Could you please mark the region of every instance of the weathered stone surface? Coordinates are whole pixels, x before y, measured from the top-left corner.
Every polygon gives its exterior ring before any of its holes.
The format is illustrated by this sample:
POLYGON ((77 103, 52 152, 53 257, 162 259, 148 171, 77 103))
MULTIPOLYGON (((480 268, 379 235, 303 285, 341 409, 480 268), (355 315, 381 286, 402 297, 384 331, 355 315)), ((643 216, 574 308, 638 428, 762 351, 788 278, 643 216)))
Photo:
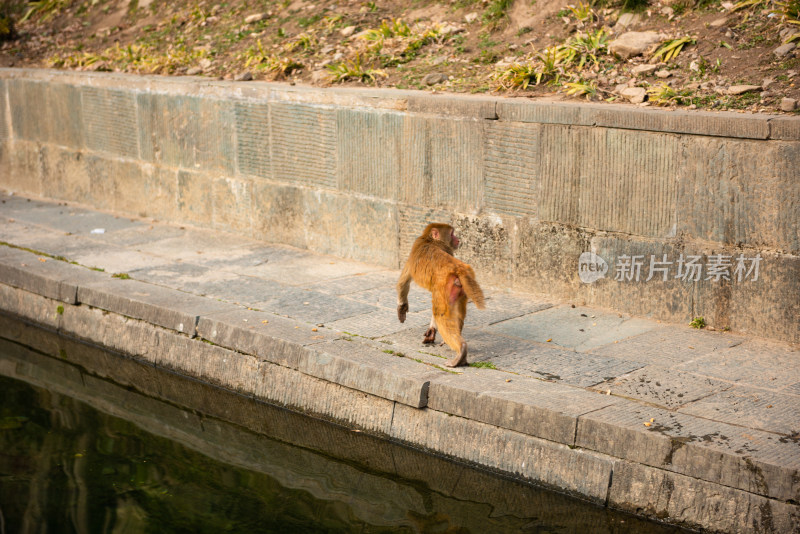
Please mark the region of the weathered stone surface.
POLYGON ((213 226, 218 229, 250 235, 254 222, 252 218, 254 201, 253 190, 253 183, 247 179, 227 178, 212 179, 212 187, 211 191, 213 208, 212 221, 213 226))
POLYGON ((329 189, 336 189, 336 149, 337 145, 336 112, 332 108, 298 103, 270 103, 270 137, 272 178, 284 182, 301 184, 314 187, 329 189))
POLYGON ((609 407, 580 416, 578 422, 576 445, 624 459, 668 470, 706 481, 782 500, 796 500, 800 489, 797 476, 800 469, 800 457, 794 443, 777 434, 763 432, 630 402, 621 402, 609 407))
POLYGON ((621 95, 626 98, 632 103, 636 104, 644 102, 647 96, 647 93, 645 89, 640 87, 628 87, 619 92, 621 95))
POLYGON ((539 129, 538 125, 500 121, 495 121, 485 125, 484 134, 484 144, 486 183, 486 207, 487 211, 516 216, 536 216, 536 198, 539 191, 539 129))
POLYGON ((268 179, 272 177, 270 151, 269 104, 266 102, 236 102, 234 108, 236 132, 236 161, 238 170, 241 174, 268 179))
POLYGON ((42 160, 42 149, 39 143, 15 139, 4 142, 0 158, 0 166, 2 185, 8 191, 35 196, 42 196, 44 188, 44 168, 42 160))
POLYGON ((452 223, 458 236, 462 243, 456 253, 459 259, 471 265, 475 271, 478 282, 484 285, 507 282, 512 276, 512 269, 513 241, 507 229, 510 225, 503 224, 504 220, 497 217, 486 216, 482 217, 458 217, 452 223))
POLYGON ((177 291, 133 280, 112 279, 81 285, 78 289, 78 300, 83 304, 142 320, 192 336, 195 336, 195 329, 199 316, 204 313, 229 309, 231 305, 198 297, 177 291))
POLYGON ((412 443, 430 450, 503 471, 547 486, 556 487, 596 502, 605 502, 609 481, 614 461, 608 457, 587 452, 577 454, 568 447, 493 426, 429 409, 420 410, 397 404, 389 436, 406 443, 412 443))
POLYGON ((242 309, 233 309, 227 311, 205 314, 198 321, 197 336, 226 348, 254 355, 276 364, 296 369, 300 366, 300 362, 310 354, 305 347, 331 340, 335 337, 329 330, 315 327, 268 313, 242 309))
POLYGON ((79 87, 70 84, 20 79, 7 80, 7 87, 14 135, 17 139, 41 143, 51 143, 80 150, 84 145, 84 130, 81 118, 81 95, 79 87), (40 105, 46 101, 46 106, 40 105))
POLYGON ((793 140, 800 140, 800 117, 775 117, 769 122, 770 130, 770 139, 793 140))
POLYGON ((86 86, 81 88, 82 106, 82 119, 85 127, 86 147, 91 150, 108 153, 114 156, 133 158, 139 158, 139 140, 135 92, 128 90, 119 90, 86 86))
POLYGON ((462 375, 443 375, 431 381, 428 405, 430 409, 471 419, 570 446, 574 445, 578 416, 618 402, 616 398, 583 391, 566 386, 489 370, 479 370, 465 369, 462 375))
POLYGON ((59 328, 65 315, 69 315, 77 308, 72 306, 62 306, 62 314, 58 311, 62 301, 56 301, 25 290, 13 287, 4 283, 0 283, 0 299, 3 311, 32 321, 39 325, 54 329, 59 328))
POLYGON ((336 111, 337 137, 337 175, 339 190, 368 195, 387 200, 396 200, 400 181, 396 179, 401 160, 404 118, 402 114, 397 112, 356 109, 341 109, 336 111))
POLYGON ((386 354, 381 344, 341 339, 312 346, 306 357, 300 360, 298 370, 307 374, 380 397, 399 402, 418 409, 426 406, 428 399, 429 384, 432 378, 441 376, 444 372, 407 358, 386 354))
POLYGON ((141 160, 191 170, 233 173, 235 156, 233 141, 235 129, 233 104, 225 101, 194 96, 181 96, 147 92, 136 94, 139 126, 139 141, 141 160))
POLYGON ((70 304, 77 304, 77 289, 79 284, 94 282, 108 279, 108 275, 77 266, 45 256, 41 256, 3 246, 0 249, 0 282, 15 287, 49 298, 70 304))
POLYGON ((514 122, 592 126, 594 122, 594 113, 595 109, 589 106, 570 103, 530 101, 522 102, 515 100, 508 100, 502 99, 497 101, 496 106, 498 118, 503 122, 514 122))
POLYGON ((764 533, 796 532, 800 516, 797 505, 787 504, 738 490, 725 488, 715 484, 705 483, 681 475, 628 462, 618 462, 615 466, 609 497, 609 505, 627 511, 640 513, 690 526, 719 530, 723 532, 764 533))
POLYGON ((439 206, 464 212, 480 211, 484 204, 483 170, 484 164, 482 123, 474 119, 447 118, 413 115, 409 114, 405 117, 403 145, 400 174, 403 178, 400 186, 399 201, 424 206, 439 206))
POLYGON ((496 106, 498 99, 494 97, 453 95, 419 95, 415 93, 407 97, 407 111, 413 113, 429 113, 441 115, 459 116, 469 118, 493 120, 497 118, 496 106))

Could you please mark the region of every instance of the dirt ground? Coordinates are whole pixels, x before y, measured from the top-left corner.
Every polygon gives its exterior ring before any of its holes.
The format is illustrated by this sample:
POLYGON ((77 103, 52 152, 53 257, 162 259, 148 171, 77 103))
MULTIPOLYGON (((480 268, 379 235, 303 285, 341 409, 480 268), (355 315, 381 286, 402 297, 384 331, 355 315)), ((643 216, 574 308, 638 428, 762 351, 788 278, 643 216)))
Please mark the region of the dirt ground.
POLYGON ((263 79, 320 86, 336 84, 420 89, 439 92, 492 93, 526 97, 582 98, 658 106, 738 110, 766 113, 797 113, 800 96, 800 0, 744 0, 738 3, 720 0, 618 0, 588 4, 567 0, 373 0, 297 0, 250 2, 240 0, 40 0, 30 3, 8 0, 0 10, 0 37, 7 17, 14 21, 14 35, 0 45, 0 67, 33 67, 202 76, 235 80, 263 79), (649 32, 650 44, 640 53, 620 50, 615 41, 628 32, 649 32))

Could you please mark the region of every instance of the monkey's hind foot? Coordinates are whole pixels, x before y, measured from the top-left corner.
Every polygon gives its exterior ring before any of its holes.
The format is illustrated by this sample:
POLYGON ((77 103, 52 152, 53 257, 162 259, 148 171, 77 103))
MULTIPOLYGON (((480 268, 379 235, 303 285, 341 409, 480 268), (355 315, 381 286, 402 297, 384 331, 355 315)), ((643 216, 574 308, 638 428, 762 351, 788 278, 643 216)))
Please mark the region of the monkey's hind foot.
POLYGON ((450 367, 455 367, 462 366, 467 364, 467 343, 462 341, 461 348, 459 354, 455 356, 446 362, 445 361, 445 366, 450 367))
POLYGON ((435 328, 431 327, 426 330, 426 331, 424 335, 423 342, 423 344, 430 344, 435 343, 436 333, 437 335, 437 329, 435 328))

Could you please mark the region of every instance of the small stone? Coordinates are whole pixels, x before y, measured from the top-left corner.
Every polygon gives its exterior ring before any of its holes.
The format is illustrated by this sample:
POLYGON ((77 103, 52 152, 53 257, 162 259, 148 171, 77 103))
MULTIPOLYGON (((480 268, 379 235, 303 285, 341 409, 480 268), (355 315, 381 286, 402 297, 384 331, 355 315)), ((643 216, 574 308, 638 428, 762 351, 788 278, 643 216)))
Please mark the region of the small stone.
POLYGON ((665 69, 656 72, 655 75, 659 78, 663 79, 672 76, 671 72, 665 69))
POLYGON ((201 66, 203 69, 207 69, 211 67, 212 63, 208 58, 204 58, 199 61, 200 68, 201 66))
POLYGON ((253 80, 253 74, 248 71, 239 74, 235 76, 234 81, 240 82, 243 81, 249 81, 253 80))
POLYGON ((342 28, 339 33, 344 37, 348 37, 352 35, 355 31, 356 27, 354 26, 348 26, 343 28, 342 28))
POLYGON ((710 25, 711 27, 718 28, 726 25, 728 21, 728 17, 722 17, 711 22, 710 25))
POLYGON ((660 13, 668 18, 671 18, 674 14, 674 9, 669 6, 665 6, 661 8, 660 13))
POLYGON ((467 23, 470 24, 474 22, 478 19, 478 15, 476 12, 472 12, 465 15, 464 18, 467 23))
POLYGON ((656 65, 645 64, 639 65, 631 69, 631 73, 636 76, 641 75, 648 75, 654 72, 658 68, 656 65))
POLYGON ((735 85, 729 87, 726 92, 726 94, 731 95, 740 95, 748 92, 761 90, 761 87, 756 85, 735 85))
POLYGON ((775 79, 773 78, 765 78, 762 82, 761 86, 763 90, 767 90, 775 83, 775 79))
POLYGON ((434 58, 433 58, 431 62, 432 65, 436 66, 440 65, 446 61, 448 59, 444 56, 438 56, 434 58))
POLYGON ((660 43, 663 39, 662 35, 653 31, 645 32, 627 32, 621 35, 616 39, 609 43, 609 51, 623 59, 627 59, 642 54, 651 47, 660 43))
POLYGON ((448 77, 447 75, 440 73, 432 73, 427 75, 423 78, 422 82, 427 85, 433 85, 447 81, 448 77))
POLYGON ((249 16, 245 18, 245 23, 247 24, 251 24, 259 22, 268 18, 269 15, 266 13, 257 13, 259 14, 254 14, 249 16))
POLYGON ((631 103, 638 104, 644 102, 647 95, 647 91, 643 88, 637 87, 628 87, 621 91, 621 95, 628 99, 631 103))
POLYGON ((200 75, 203 71, 204 70, 200 67, 196 66, 191 68, 186 71, 186 75, 191 76, 200 75))
POLYGON ((790 43, 784 44, 780 46, 773 50, 773 54, 778 58, 784 57, 788 55, 795 49, 797 45, 794 42, 790 43))
POLYGON ((628 12, 620 15, 615 28, 616 31, 623 31, 628 28, 638 25, 641 21, 641 16, 642 15, 628 12))
POLYGON ((311 82, 314 84, 323 84, 328 83, 332 80, 328 71, 324 69, 320 69, 311 72, 311 82))
POLYGON ((693 83, 689 83, 684 86, 684 89, 691 91, 695 91, 701 88, 701 84, 697 82, 691 82, 693 83))
POLYGON ((789 112, 796 110, 798 106, 798 100, 791 98, 782 98, 780 104, 780 108, 782 111, 789 112))

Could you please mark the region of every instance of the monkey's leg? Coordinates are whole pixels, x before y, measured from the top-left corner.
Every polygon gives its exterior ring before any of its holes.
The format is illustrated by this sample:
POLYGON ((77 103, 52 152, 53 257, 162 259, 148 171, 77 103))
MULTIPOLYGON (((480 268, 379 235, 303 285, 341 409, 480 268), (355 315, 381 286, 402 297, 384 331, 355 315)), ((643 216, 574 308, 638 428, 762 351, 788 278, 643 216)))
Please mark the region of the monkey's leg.
POLYGON ((462 296, 443 314, 435 316, 437 326, 442 337, 447 345, 458 353, 454 356, 444 364, 449 367, 454 367, 466 365, 468 352, 466 343, 461 335, 467 300, 465 296, 462 296))
POLYGON ((407 262, 402 271, 396 286, 398 298, 397 299, 398 306, 397 307, 397 312, 398 318, 401 323, 404 323, 408 309, 408 295, 412 278, 410 271, 408 267, 408 263, 407 262))
POLYGON ((434 314, 432 316, 431 323, 425 333, 423 341, 424 344, 430 344, 435 342, 437 331, 436 323, 434 314))

